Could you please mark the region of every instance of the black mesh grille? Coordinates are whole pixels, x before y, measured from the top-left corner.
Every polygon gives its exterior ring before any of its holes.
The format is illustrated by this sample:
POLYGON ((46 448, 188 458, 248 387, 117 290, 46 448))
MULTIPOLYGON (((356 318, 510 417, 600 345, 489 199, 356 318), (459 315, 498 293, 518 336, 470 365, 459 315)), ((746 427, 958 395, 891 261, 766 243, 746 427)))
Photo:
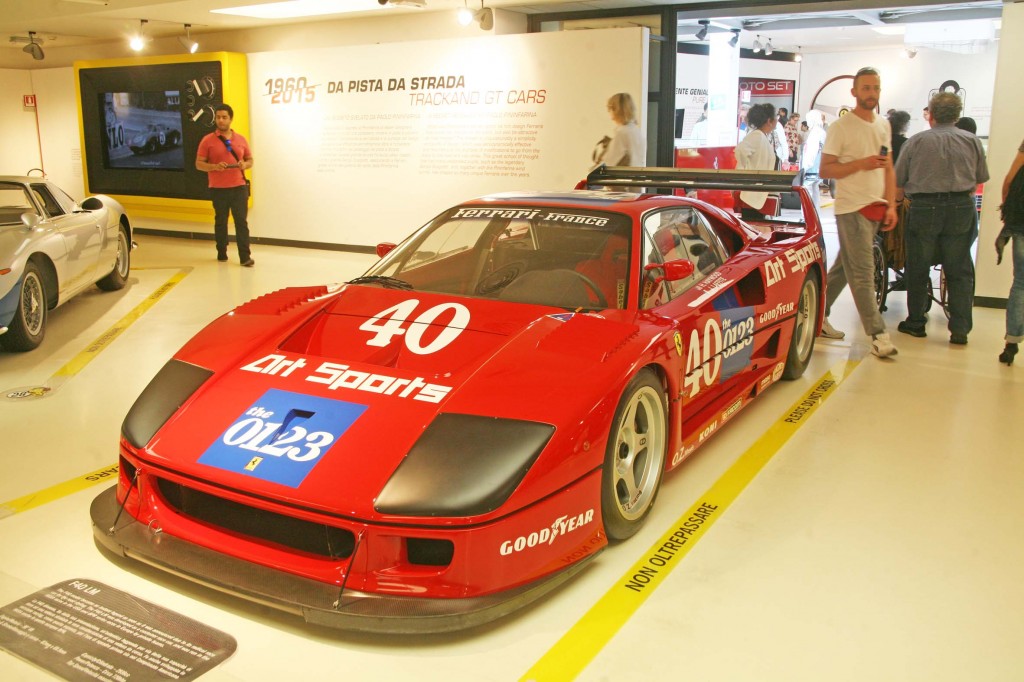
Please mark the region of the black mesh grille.
POLYGON ((157 478, 158 489, 167 503, 179 513, 206 524, 255 539, 270 542, 303 552, 334 559, 350 557, 354 547, 354 534, 350 531, 299 519, 255 508, 201 492, 161 478, 157 478))

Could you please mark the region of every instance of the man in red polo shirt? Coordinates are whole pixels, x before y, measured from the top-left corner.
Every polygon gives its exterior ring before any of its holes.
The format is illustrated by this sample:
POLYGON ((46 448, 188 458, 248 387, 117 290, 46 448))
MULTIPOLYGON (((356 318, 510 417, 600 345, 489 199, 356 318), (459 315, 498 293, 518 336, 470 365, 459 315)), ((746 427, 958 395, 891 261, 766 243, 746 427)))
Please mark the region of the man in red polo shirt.
POLYGON ((250 250, 247 215, 249 192, 244 171, 252 167, 253 158, 249 144, 245 138, 231 129, 233 110, 228 104, 220 104, 215 110, 216 131, 208 134, 199 143, 195 168, 208 174, 208 182, 215 214, 215 236, 218 261, 227 261, 228 234, 227 225, 229 212, 233 218, 240 264, 249 268, 254 265, 250 250))

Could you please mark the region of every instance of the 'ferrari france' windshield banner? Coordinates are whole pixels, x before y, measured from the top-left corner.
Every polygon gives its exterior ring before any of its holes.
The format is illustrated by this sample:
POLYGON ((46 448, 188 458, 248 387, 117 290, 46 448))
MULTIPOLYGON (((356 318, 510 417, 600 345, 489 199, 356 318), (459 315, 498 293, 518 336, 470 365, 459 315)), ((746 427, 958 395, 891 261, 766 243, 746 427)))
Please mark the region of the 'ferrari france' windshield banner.
POLYGON ((278 390, 270 389, 232 423, 197 461, 201 463, 295 488, 299 486, 328 449, 356 420, 367 409, 365 405, 278 390))

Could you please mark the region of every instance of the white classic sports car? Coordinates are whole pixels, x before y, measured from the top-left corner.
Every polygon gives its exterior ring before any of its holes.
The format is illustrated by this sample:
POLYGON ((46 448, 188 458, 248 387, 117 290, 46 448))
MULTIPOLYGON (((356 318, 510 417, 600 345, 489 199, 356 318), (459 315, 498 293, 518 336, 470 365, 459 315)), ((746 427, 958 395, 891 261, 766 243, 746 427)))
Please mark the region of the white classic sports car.
POLYGON ((48 311, 94 284, 107 291, 122 289, 127 281, 132 243, 131 226, 122 206, 112 198, 102 195, 89 197, 79 203, 46 178, 37 176, 0 176, 0 346, 9 351, 27 351, 36 348, 44 338, 48 311))

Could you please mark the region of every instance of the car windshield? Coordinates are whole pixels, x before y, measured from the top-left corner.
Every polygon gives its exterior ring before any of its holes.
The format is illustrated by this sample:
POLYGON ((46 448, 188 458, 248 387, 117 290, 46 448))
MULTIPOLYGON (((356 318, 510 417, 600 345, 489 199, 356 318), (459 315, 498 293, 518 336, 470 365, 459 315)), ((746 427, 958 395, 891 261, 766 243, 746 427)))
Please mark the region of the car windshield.
POLYGON ((423 228, 366 273, 372 277, 388 277, 408 283, 415 290, 561 307, 569 310, 586 309, 625 308, 630 277, 631 221, 627 216, 591 210, 488 205, 484 206, 461 206, 446 212, 423 228))

